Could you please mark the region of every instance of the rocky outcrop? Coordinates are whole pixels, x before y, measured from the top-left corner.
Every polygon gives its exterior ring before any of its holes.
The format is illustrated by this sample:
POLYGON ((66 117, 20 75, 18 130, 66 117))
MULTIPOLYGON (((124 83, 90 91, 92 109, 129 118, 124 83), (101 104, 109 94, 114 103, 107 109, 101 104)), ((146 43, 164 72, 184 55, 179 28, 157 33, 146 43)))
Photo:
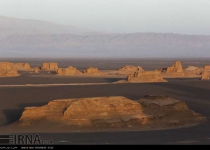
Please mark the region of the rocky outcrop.
POLYGON ((132 72, 145 71, 139 66, 135 67, 135 66, 126 65, 121 68, 117 70, 120 71, 132 71, 132 72))
POLYGON ((12 64, 13 63, 5 62, 0 62, 0 77, 6 77, 19 76, 18 71, 17 73, 17 69, 14 68, 12 64))
POLYGON ((210 70, 210 65, 206 65, 208 66, 204 66, 203 69, 206 70, 210 70))
POLYGON ((35 121, 40 119, 49 120, 56 122, 62 122, 63 124, 83 126, 95 126, 93 127, 102 126, 124 126, 125 122, 124 121, 130 122, 135 122, 139 124, 146 124, 151 116, 144 113, 141 104, 134 101, 128 99, 124 97, 119 96, 117 97, 104 97, 86 98, 68 99, 51 101, 47 105, 40 107, 30 107, 25 109, 19 121, 23 124, 26 121, 35 121))
POLYGON ((69 68, 60 68, 56 70, 56 75, 81 75, 82 73, 78 70, 75 68, 71 66, 67 67, 69 68))
POLYGON ((203 71, 203 68, 201 68, 193 66, 187 66, 189 67, 185 68, 185 75, 188 75, 188 73, 196 75, 201 75, 203 71))
POLYGON ((40 69, 39 67, 33 67, 35 68, 31 68, 34 74, 35 73, 39 73, 40 69))
POLYGON ((147 82, 166 82, 168 81, 164 80, 162 76, 159 72, 155 71, 144 71, 142 72, 136 72, 133 74, 128 75, 127 80, 129 82, 144 82, 142 83, 147 82))
POLYGON ((46 105, 38 107, 26 107, 22 114, 18 122, 10 126, 3 127, 4 132, 9 131, 16 130, 22 133, 27 131, 30 132, 34 131, 39 132, 56 132, 97 131, 104 131, 117 130, 121 131, 128 130, 146 130, 170 128, 179 127, 184 127, 197 124, 205 120, 205 118, 200 114, 196 113, 188 108, 185 102, 171 98, 167 96, 153 96, 149 95, 139 100, 134 101, 124 97, 120 96, 101 97, 85 98, 78 98, 57 100, 51 101, 46 105))
POLYGON ((12 65, 15 69, 20 70, 27 71, 31 71, 31 67, 30 67, 29 63, 12 63, 12 65))
POLYGON ((82 72, 86 75, 107 75, 107 73, 101 72, 98 70, 98 68, 91 67, 89 68, 83 71, 85 72, 82 72))
POLYGON ((163 68, 160 70, 159 70, 164 78, 174 78, 185 77, 185 72, 182 66, 180 61, 176 61, 171 67, 163 68))
POLYGON ((52 62, 44 62, 43 64, 42 62, 41 69, 42 70, 57 70, 58 68, 58 63, 52 62))
POLYGON ((173 66, 167 68, 166 72, 169 73, 183 73, 184 71, 180 61, 177 61, 173 64, 175 65, 171 65, 173 66))
POLYGON ((210 78, 210 72, 204 71, 201 76, 201 80, 209 80, 210 78))

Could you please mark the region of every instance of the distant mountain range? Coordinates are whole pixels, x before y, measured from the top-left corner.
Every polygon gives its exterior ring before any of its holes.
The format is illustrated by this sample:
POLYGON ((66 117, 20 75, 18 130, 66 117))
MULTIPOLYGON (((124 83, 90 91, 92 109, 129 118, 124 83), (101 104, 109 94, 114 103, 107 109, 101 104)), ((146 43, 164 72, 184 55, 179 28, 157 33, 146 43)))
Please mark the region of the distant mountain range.
POLYGON ((149 57, 210 57, 210 36, 202 35, 186 35, 167 33, 141 33, 119 34, 108 34, 85 30, 70 26, 66 26, 43 21, 18 19, 0 16, 0 57, 70 57, 109 57, 134 57, 136 58, 149 57))

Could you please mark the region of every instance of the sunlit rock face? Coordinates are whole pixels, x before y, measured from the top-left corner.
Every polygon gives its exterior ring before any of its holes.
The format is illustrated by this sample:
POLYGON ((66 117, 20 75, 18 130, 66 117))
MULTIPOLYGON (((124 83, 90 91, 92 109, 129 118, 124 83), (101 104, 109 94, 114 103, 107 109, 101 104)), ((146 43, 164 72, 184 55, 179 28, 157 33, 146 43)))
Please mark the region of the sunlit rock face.
POLYGON ((78 70, 76 70, 78 69, 71 66, 67 67, 69 68, 58 68, 56 71, 56 75, 81 75, 82 73, 78 70))
POLYGON ((43 64, 42 62, 41 69, 42 70, 57 70, 58 68, 58 63, 52 62, 44 62, 43 64))
POLYGON ((17 69, 14 68, 12 63, 8 62, 0 62, 0 77, 6 77, 19 76, 18 71, 17 73, 17 69))

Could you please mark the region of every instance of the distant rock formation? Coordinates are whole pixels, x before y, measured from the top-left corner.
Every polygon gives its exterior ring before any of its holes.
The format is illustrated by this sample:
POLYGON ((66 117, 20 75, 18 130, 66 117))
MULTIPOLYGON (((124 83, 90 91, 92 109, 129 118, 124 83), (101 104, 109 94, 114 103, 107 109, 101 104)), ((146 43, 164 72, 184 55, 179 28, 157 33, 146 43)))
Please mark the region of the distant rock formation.
POLYGON ((206 65, 208 66, 204 66, 203 69, 206 70, 210 70, 210 65, 206 65))
POLYGON ((44 62, 43 64, 42 62, 41 70, 57 70, 58 68, 58 63, 52 62, 44 62))
POLYGON ((141 71, 145 71, 139 66, 135 67, 135 66, 126 65, 121 68, 117 70, 122 71, 132 71, 136 72, 141 71))
POLYGON ((39 132, 51 132, 58 131, 56 132, 96 131, 103 131, 118 130, 122 131, 127 130, 133 130, 131 129, 140 130, 156 129, 160 128, 163 129, 165 128, 184 127, 197 124, 205 120, 205 118, 200 114, 196 113, 188 108, 184 101, 177 100, 166 96, 146 96, 139 100, 134 101, 121 96, 112 96, 108 97, 79 98, 57 100, 51 101, 46 105, 39 107, 26 107, 17 123, 1 128, 4 132, 9 131, 16 130, 21 133, 26 132, 30 132, 34 131, 39 132))
POLYGON ((144 71, 142 72, 136 72, 133 74, 128 75, 127 80, 127 81, 132 82, 166 82, 168 81, 164 80, 162 76, 159 72, 155 71, 144 71))
POLYGON ((39 73, 40 69, 39 67, 35 67, 30 69, 34 70, 33 71, 33 73, 39 73))
POLYGON ((5 62, 0 62, 0 77, 6 77, 19 76, 18 71, 17 73, 17 69, 14 68, 12 64, 13 63, 5 62))
POLYGON ((12 65, 14 68, 18 70, 29 71, 31 70, 31 68, 29 64, 30 63, 12 63, 12 65))
POLYGON ((69 68, 60 68, 56 70, 56 75, 78 75, 82 74, 80 71, 75 68, 71 66, 67 67, 69 68))
POLYGON ((204 71, 201 76, 201 80, 209 80, 210 78, 210 72, 204 71))
POLYGON ((183 73, 184 71, 180 61, 176 61, 173 66, 167 68, 166 72, 169 73, 183 73))
POLYGON ((82 73, 89 75, 107 75, 107 73, 100 72, 98 69, 98 68, 91 67, 89 68, 83 71, 85 72, 82 73))
POLYGON ((187 66, 189 67, 185 68, 185 73, 189 73, 197 75, 201 75, 202 71, 203 73, 203 68, 201 68, 193 66, 187 66))

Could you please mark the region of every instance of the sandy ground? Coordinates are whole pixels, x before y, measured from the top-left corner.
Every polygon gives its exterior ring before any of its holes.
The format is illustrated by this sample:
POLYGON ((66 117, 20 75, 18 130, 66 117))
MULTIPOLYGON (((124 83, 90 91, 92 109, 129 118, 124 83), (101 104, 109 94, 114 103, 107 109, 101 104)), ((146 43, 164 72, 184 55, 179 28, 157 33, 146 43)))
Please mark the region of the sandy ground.
MULTIPOLYGON (((165 83, 154 83, 116 84, 94 85, 77 85, 41 87, 0 87, 0 126, 3 126, 9 123, 11 123, 19 119, 24 108, 28 106, 40 106, 46 104, 49 100, 68 98, 86 97, 105 96, 124 96, 130 99, 138 100, 146 95, 167 95, 177 99, 185 101, 189 108, 204 115, 208 120, 199 125, 186 128, 162 130, 146 131, 109 132, 71 133, 40 133, 41 139, 52 140, 54 144, 205 144, 209 145, 210 143, 210 99, 210 81, 202 81, 197 78, 179 79, 168 79, 169 82, 165 83)), ((84 83, 97 83, 104 82, 109 83, 119 79, 113 78, 112 79, 106 78, 53 78, 47 79, 44 77, 29 77, 19 76, 21 77, 5 78, 0 78, 0 84, 21 84, 56 83, 77 83, 75 82, 84 83)))

